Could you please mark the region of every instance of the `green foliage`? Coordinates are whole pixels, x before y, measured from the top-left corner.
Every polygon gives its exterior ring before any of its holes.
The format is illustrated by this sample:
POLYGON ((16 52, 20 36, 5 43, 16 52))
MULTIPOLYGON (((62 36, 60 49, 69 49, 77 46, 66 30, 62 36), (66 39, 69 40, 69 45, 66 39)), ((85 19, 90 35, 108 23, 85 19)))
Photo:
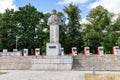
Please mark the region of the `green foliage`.
POLYGON ((118 17, 115 22, 114 26, 114 30, 117 31, 119 31, 120 29, 120 14, 119 12, 118 17))
POLYGON ((66 52, 70 53, 71 51, 71 47, 77 47, 78 49, 78 53, 80 51, 82 43, 82 40, 80 30, 80 26, 81 26, 79 22, 79 21, 81 17, 80 16, 80 12, 81 12, 79 8, 77 7, 79 6, 74 5, 71 3, 72 4, 68 4, 70 5, 64 8, 64 12, 66 13, 68 17, 68 21, 69 21, 67 26, 66 27, 65 36, 66 34, 65 42, 67 43, 64 44, 66 49, 66 52))
POLYGON ((115 33, 117 33, 112 37, 116 37, 117 38, 113 38, 111 39, 115 40, 116 44, 115 42, 115 45, 120 46, 120 13, 119 13, 117 18, 114 24, 113 23, 113 28, 112 28, 114 32, 115 33))
MULTIPOLYGON (((67 14, 69 22, 68 23, 68 28, 66 29, 68 29, 67 33, 78 32, 79 28, 80 30, 80 25, 79 21, 81 17, 80 16, 80 12, 81 12, 79 8, 78 7, 78 6, 72 4, 72 3, 70 4, 69 5, 69 6, 64 8, 64 12, 67 14)), ((72 34, 75 35, 75 33, 72 34)))
MULTIPOLYGON (((32 7, 29 3, 29 5, 27 5, 24 7, 20 7, 18 11, 15 12, 15 19, 18 25, 17 24, 17 28, 18 34, 17 32, 18 37, 20 34, 20 40, 19 38, 18 44, 20 49, 27 48, 30 50, 31 49, 31 50, 35 48, 36 47, 40 48, 38 47, 40 47, 39 44, 37 46, 35 38, 36 39, 37 37, 37 40, 41 40, 42 30, 41 26, 39 26, 40 22, 39 22, 43 16, 43 15, 42 13, 37 11, 36 8, 35 9, 33 5, 32 7), (36 32, 39 31, 41 32, 36 32), (30 45, 33 44, 35 45, 30 45)), ((32 51, 28 51, 30 52, 32 51)), ((33 54, 32 52, 31 54, 33 54)))
POLYGON ((2 49, 6 48, 7 49, 11 51, 14 47, 15 45, 15 38, 16 30, 14 16, 14 10, 8 10, 7 8, 6 12, 2 15, 2 26, 0 28, 1 28, 0 31, 1 35, 2 45, 3 46, 2 49))
POLYGON ((92 51, 92 53, 97 53, 97 47, 102 45, 100 43, 102 40, 101 33, 98 32, 94 30, 90 30, 88 33, 87 32, 83 38, 84 43, 84 47, 85 46, 91 47, 90 48, 92 51))
POLYGON ((103 37, 103 42, 101 42, 102 46, 104 46, 106 53, 112 53, 112 47, 115 46, 116 46, 116 42, 118 38, 117 33, 113 32, 112 32, 108 34, 106 32, 103 37))
POLYGON ((87 24, 85 24, 86 29, 85 32, 85 36, 83 37, 84 45, 85 46, 89 46, 91 48, 92 52, 93 53, 97 53, 97 48, 98 46, 102 46, 104 47, 106 52, 108 53, 111 52, 112 48, 111 48, 114 44, 115 46, 115 40, 113 40, 113 38, 114 36, 116 37, 116 35, 112 35, 116 33, 113 31, 113 28, 111 20, 113 16, 113 14, 109 12, 101 6, 97 6, 97 7, 91 10, 87 17, 87 20, 90 22, 87 24))
POLYGON ((111 20, 110 16, 112 15, 105 9, 101 6, 97 6, 97 7, 91 10, 87 17, 87 19, 90 23, 93 29, 100 32, 106 28, 106 26, 108 26, 110 24, 111 20))
MULTIPOLYGON (((3 46, 2 45, 2 35, 0 33, 0 49, 1 51, 3 46)), ((0 29, 2 26, 2 14, 0 14, 0 29)))

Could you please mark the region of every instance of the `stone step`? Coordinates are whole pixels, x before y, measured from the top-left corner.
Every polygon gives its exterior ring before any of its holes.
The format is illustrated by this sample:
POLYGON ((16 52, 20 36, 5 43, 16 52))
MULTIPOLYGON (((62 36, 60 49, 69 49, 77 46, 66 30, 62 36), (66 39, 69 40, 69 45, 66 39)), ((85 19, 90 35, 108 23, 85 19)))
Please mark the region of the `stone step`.
POLYGON ((94 55, 90 56, 78 55, 79 56, 75 56, 73 60, 73 64, 72 69, 75 70, 92 70, 92 66, 95 65, 97 71, 98 70, 120 70, 120 56, 108 55, 102 56, 94 55))

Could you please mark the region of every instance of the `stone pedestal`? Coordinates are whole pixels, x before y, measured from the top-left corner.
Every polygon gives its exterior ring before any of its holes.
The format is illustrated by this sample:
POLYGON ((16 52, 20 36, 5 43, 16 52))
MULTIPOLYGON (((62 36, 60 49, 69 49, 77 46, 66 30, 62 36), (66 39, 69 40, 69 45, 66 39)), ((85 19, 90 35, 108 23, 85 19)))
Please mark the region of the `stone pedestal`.
POLYGON ((31 70, 49 70, 47 71, 52 70, 58 70, 62 71, 67 70, 71 70, 72 68, 73 59, 72 56, 39 56, 36 58, 35 56, 32 60, 32 63, 31 70))
POLYGON ((46 54, 47 56, 52 55, 56 56, 61 54, 61 44, 59 43, 47 43, 46 48, 47 52, 46 50, 46 54))

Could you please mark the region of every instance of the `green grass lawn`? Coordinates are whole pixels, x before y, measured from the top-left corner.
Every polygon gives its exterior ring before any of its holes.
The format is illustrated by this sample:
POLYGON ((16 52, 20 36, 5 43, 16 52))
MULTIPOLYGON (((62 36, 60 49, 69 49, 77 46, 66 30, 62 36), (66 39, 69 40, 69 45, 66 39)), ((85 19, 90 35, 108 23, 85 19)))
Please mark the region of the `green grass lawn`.
POLYGON ((85 74, 85 80, 120 80, 120 74, 98 74, 94 75, 90 74, 85 74))

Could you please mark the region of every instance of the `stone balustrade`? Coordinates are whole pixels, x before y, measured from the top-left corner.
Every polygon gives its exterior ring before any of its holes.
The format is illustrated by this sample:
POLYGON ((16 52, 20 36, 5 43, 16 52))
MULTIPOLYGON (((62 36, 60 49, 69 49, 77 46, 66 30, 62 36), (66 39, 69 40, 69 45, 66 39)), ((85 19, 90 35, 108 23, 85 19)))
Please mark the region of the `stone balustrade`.
POLYGON ((21 52, 19 51, 15 51, 17 52, 0 52, 0 56, 21 56, 21 52))

